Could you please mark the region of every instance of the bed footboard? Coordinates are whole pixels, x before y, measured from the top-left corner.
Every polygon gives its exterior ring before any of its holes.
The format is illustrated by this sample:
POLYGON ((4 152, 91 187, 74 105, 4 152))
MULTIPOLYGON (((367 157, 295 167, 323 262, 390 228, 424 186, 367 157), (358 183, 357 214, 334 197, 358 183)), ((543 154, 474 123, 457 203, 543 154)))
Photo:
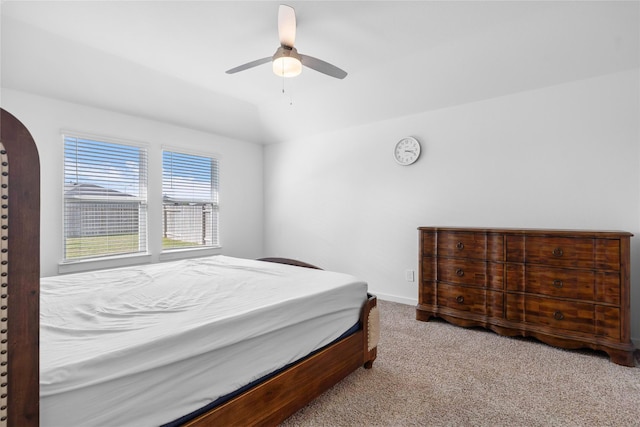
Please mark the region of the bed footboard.
MULTIPOLYGON (((380 319, 376 297, 368 293, 368 300, 361 313, 360 324, 363 330, 365 330, 364 357, 365 358, 363 364, 365 368, 370 369, 377 355, 377 347, 380 336, 380 330, 379 325, 380 319)), ((289 258, 271 257, 257 259, 260 261, 277 263, 321 270, 321 268, 304 262, 289 258)))
POLYGON ((363 308, 361 322, 366 333, 365 337, 364 358, 364 362, 363 366, 367 369, 371 368, 377 356, 377 348, 380 337, 380 317, 379 310, 377 306, 377 299, 374 295, 368 294, 368 298, 367 302, 363 308))
POLYGON ((288 258, 269 257, 265 258, 261 258, 257 260, 260 261, 277 263, 295 266, 315 269, 322 270, 322 269, 316 266, 300 261, 288 258))

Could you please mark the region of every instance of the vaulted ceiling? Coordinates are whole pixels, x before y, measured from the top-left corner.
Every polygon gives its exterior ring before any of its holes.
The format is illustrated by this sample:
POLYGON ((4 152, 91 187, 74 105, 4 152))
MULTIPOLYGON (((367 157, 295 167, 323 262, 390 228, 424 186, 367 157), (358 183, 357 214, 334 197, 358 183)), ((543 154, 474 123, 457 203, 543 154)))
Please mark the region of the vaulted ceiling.
POLYGON ((350 73, 343 81, 306 69, 299 77, 283 80, 272 73, 269 63, 231 76, 224 70, 273 54, 278 46, 277 15, 279 2, 265 1, 29 1, 6 1, 1 3, 1 88, 13 89, 167 122, 259 143, 271 143, 514 93, 640 67, 640 3, 636 1, 532 1, 299 1, 286 3, 295 8, 298 22, 296 44, 299 51, 331 62, 350 73))

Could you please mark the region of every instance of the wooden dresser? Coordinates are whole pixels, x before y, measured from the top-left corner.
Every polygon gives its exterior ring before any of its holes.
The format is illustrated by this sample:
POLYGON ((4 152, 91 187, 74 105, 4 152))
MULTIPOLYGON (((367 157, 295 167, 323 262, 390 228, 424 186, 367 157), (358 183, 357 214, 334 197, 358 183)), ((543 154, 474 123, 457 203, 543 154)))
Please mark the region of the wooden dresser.
POLYGON ((630 232, 497 229, 430 227, 420 227, 420 253, 419 298, 416 314, 418 320, 427 321, 434 315, 460 326, 482 326, 503 335, 517 335, 534 337, 548 344, 565 348, 588 348, 605 351, 614 363, 634 367, 633 346, 630 337, 630 232))

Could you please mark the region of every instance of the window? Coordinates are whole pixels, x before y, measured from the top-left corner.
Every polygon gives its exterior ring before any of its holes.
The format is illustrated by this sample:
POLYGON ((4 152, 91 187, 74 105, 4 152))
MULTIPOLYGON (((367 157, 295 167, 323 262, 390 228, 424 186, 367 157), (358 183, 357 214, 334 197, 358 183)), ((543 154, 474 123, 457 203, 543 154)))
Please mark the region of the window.
POLYGON ((123 254, 143 253, 147 252, 147 151, 143 147, 110 142, 100 141, 64 135, 64 261, 71 261, 123 254))
POLYGON ((169 151, 163 151, 163 250, 199 247, 219 247, 218 224, 218 162, 214 158, 169 151))

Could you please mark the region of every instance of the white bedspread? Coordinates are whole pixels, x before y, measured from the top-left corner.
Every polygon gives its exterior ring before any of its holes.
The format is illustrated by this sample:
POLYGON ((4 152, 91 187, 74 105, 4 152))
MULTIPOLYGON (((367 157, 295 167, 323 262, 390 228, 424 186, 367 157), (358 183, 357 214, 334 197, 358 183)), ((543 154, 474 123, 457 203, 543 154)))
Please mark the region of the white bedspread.
POLYGON ((367 284, 351 276, 338 273, 222 256, 204 258, 47 278, 41 279, 40 395, 41 427, 104 426, 154 426, 177 419, 242 386, 302 357, 334 340, 358 321, 361 307, 366 298, 367 284))

